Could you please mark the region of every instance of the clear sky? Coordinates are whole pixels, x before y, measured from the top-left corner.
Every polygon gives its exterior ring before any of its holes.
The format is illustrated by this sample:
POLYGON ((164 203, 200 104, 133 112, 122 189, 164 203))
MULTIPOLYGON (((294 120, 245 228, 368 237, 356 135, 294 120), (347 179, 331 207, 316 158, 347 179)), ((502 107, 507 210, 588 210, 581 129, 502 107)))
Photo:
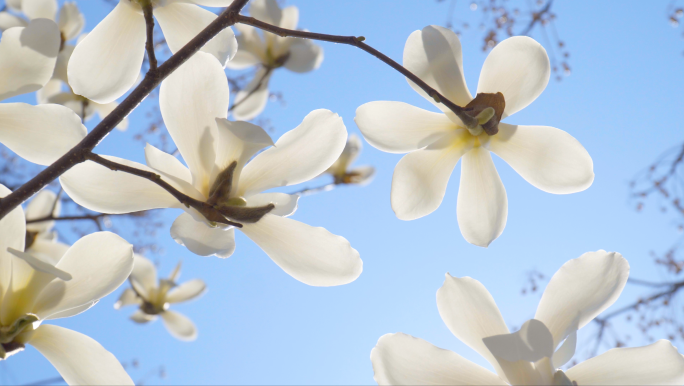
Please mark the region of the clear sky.
MULTIPOLYGON (((455 216, 460 167, 455 168, 442 207, 427 217, 409 222, 398 220, 391 210, 389 197, 392 172, 401 155, 383 153, 366 144, 356 165, 370 164, 378 168, 375 180, 368 187, 343 187, 333 191, 302 198, 293 218, 346 237, 364 260, 364 272, 353 284, 332 288, 308 287, 285 274, 251 241, 238 232, 236 253, 227 260, 196 256, 174 242, 167 231, 178 211, 164 211, 167 224, 157 235, 166 252, 152 258, 160 262, 159 272, 166 276, 180 259, 184 260, 182 279, 203 278, 210 289, 200 300, 173 308, 192 318, 200 330, 197 342, 178 342, 167 333, 160 321, 140 327, 127 319, 132 309, 115 311, 112 306, 123 287, 80 316, 52 322, 91 336, 125 363, 137 358, 140 367, 129 372, 135 381, 162 364, 166 369, 167 379, 150 378, 149 383, 196 384, 373 384, 370 352, 382 334, 403 331, 489 367, 484 359, 453 337, 438 315, 435 296, 446 274, 475 277, 489 289, 510 327, 517 327, 534 315, 539 295, 521 296, 528 270, 553 274, 564 262, 588 251, 602 249, 621 252, 631 264, 633 277, 655 280, 664 276, 652 263, 649 250, 664 251, 679 236, 671 218, 660 213, 653 204, 638 214, 628 198, 630 179, 659 155, 682 141, 681 109, 684 80, 681 29, 672 29, 665 16, 667 1, 648 2, 632 0, 619 2, 554 1, 557 29, 571 54, 572 75, 561 82, 551 81, 545 92, 531 105, 509 119, 507 123, 552 126, 563 129, 579 140, 593 157, 595 182, 586 192, 565 196, 550 195, 534 188, 497 157, 495 163, 508 193, 509 213, 506 230, 487 250, 467 243, 460 234, 455 216)), ((271 89, 283 94, 287 106, 270 102, 262 117, 271 119, 275 138, 298 125, 306 114, 315 109, 327 108, 341 115, 350 133, 360 133, 353 120, 357 106, 375 100, 403 101, 436 112, 435 108, 411 89, 401 75, 368 54, 348 46, 323 43, 326 58, 319 70, 302 76, 283 70, 272 76, 271 89)), ((366 42, 400 62, 408 34, 431 24, 444 25, 448 4, 427 0, 322 1, 318 0, 287 0, 300 8, 300 27, 318 32, 366 36, 366 42)), ((34 348, 0 363, 0 382, 25 383, 58 375, 56 371, 34 348)), ((131 115, 131 126, 126 133, 113 132, 96 150, 104 153, 144 162, 143 145, 130 139, 143 129, 145 105, 131 115)), ((486 54, 481 51, 481 32, 472 30, 462 36, 465 77, 473 93, 486 54)), ((77 3, 85 11, 88 31, 112 8, 101 0, 82 0, 77 3)), ((614 307, 633 301, 638 289, 628 287, 614 307)), ((460 0, 456 9, 461 19, 477 20, 460 0)), ((580 352, 591 338, 590 325, 580 338, 580 352)))

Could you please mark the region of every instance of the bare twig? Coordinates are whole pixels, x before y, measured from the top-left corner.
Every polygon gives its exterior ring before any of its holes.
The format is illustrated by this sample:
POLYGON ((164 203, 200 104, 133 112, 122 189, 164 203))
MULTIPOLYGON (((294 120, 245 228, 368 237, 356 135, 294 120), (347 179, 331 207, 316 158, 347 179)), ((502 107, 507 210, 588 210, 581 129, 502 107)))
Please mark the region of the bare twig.
POLYGON ((158 65, 155 53, 154 38, 154 25, 153 8, 151 3, 152 2, 148 1, 143 3, 143 12, 146 24, 146 49, 148 57, 149 65, 149 70, 152 72, 156 72, 158 65))
POLYGON ((232 111, 253 95, 253 94, 257 92, 262 85, 264 81, 273 70, 273 68, 269 67, 267 67, 264 73, 257 83, 253 89, 248 92, 243 98, 235 103, 230 107, 228 111, 232 111))
POLYGON ((0 199, 0 219, 40 190, 75 165, 85 161, 93 148, 142 102, 145 97, 160 84, 163 80, 184 63, 211 39, 224 29, 234 24, 237 20, 239 13, 249 0, 235 0, 225 11, 181 49, 160 66, 157 71, 147 73, 145 77, 138 86, 77 145, 68 152, 29 181, 4 198, 0 199))

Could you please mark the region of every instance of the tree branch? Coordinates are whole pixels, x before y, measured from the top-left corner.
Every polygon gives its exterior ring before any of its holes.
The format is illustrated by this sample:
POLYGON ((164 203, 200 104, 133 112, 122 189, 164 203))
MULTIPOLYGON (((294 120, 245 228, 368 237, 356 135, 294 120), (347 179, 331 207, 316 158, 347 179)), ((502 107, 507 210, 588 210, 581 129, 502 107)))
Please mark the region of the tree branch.
POLYGON ((181 203, 187 207, 191 207, 195 209, 209 220, 241 228, 242 224, 227 220, 223 214, 211 205, 188 196, 178 190, 163 180, 159 174, 135 168, 108 160, 94 153, 90 153, 86 155, 87 159, 106 167, 114 171, 119 171, 135 175, 149 180, 162 188, 168 192, 181 203))
POLYGON ((249 98, 255 93, 257 92, 262 85, 262 84, 266 78, 273 70, 273 68, 269 67, 268 67, 253 89, 249 91, 247 95, 239 101, 235 102, 228 110, 230 112, 240 105, 249 98))
POLYGON ((157 71, 147 73, 145 77, 137 87, 77 145, 55 162, 42 171, 32 179, 4 198, 0 199, 0 219, 58 177, 75 165, 84 161, 93 148, 142 102, 149 93, 153 90, 169 75, 184 63, 211 39, 224 29, 236 23, 239 13, 249 0, 235 0, 228 8, 201 32, 160 66, 157 71))
POLYGON ((148 1, 143 3, 143 12, 146 24, 146 49, 148 57, 149 65, 149 70, 152 72, 156 72, 158 65, 155 53, 154 40, 154 25, 153 10, 151 2, 148 1))
POLYGON ((254 18, 241 15, 237 15, 237 22, 249 25, 275 34, 282 37, 292 37, 331 42, 349 45, 356 47, 374 56, 399 72, 416 84, 438 103, 442 103, 459 117, 468 128, 474 128, 478 126, 478 122, 476 118, 468 114, 463 107, 457 105, 449 100, 414 74, 390 58, 363 42, 366 38, 362 37, 332 35, 285 29, 258 20, 254 18))

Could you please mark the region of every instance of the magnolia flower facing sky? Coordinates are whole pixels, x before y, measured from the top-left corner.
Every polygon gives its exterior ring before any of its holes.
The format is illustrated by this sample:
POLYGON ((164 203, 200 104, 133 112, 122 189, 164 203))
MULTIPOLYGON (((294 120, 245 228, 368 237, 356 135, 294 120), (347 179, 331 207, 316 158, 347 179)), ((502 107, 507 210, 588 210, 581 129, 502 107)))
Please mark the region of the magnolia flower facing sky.
MULTIPOLYGON (((466 240, 475 245, 486 247, 503 232, 507 218, 507 196, 489 152, 494 152, 532 185, 548 193, 565 194, 578 192, 590 187, 594 177, 592 159, 579 142, 564 131, 549 126, 527 126, 499 123, 499 133, 490 136, 479 126, 471 131, 444 105, 436 102, 417 86, 408 81, 416 91, 441 109, 443 113, 435 113, 400 102, 377 101, 364 104, 357 109, 355 120, 367 141, 380 150, 393 153, 409 153, 397 163, 392 182, 391 205, 398 218, 404 220, 413 220, 429 214, 439 207, 444 197, 448 181, 458 161, 462 158, 457 214, 460 229, 466 240)), ((410 34, 404 49, 404 66, 451 101, 467 108, 474 116, 491 106, 498 119, 503 119, 521 110, 535 100, 546 87, 550 74, 549 59, 543 47, 531 38, 522 36, 508 38, 495 47, 487 57, 480 74, 476 98, 472 97, 466 85, 462 69, 462 55, 460 41, 453 31, 437 26, 430 26, 410 34)))
POLYGON ((350 165, 355 161, 362 149, 362 141, 356 134, 351 134, 340 156, 330 168, 325 172, 333 176, 335 184, 353 184, 364 185, 370 183, 375 173, 375 168, 371 166, 361 166, 353 169, 349 169, 350 165))
MULTIPOLYGON (((241 69, 258 66, 254 79, 242 90, 238 92, 232 112, 233 116, 236 120, 249 120, 255 117, 263 111, 269 96, 268 83, 273 70, 282 67, 297 73, 303 73, 318 69, 323 59, 323 49, 308 39, 300 39, 278 36, 264 30, 261 36, 255 27, 243 24, 236 24, 235 28, 241 33, 237 38, 238 44, 238 50, 233 60, 227 63, 227 67, 233 69, 241 69)), ((283 28, 295 30, 298 24, 299 12, 297 7, 291 6, 281 9, 276 0, 252 0, 250 4, 249 12, 251 16, 261 21, 283 28)))
MULTIPOLYGON (((138 79, 145 54, 146 26, 141 4, 150 1, 154 9, 153 13, 164 35, 165 40, 171 52, 175 53, 215 19, 217 15, 199 6, 229 6, 233 0, 188 0, 184 1, 166 0, 121 0, 112 12, 99 23, 75 49, 68 65, 69 83, 75 93, 102 105, 111 102, 127 92, 138 79)), ((206 44, 201 50, 215 56, 223 66, 234 56, 237 49, 237 43, 231 28, 226 28, 206 44)))
POLYGON ((484 357, 496 371, 493 373, 465 359, 453 352, 438 348, 425 341, 402 333, 388 334, 380 338, 370 355, 378 384, 411 385, 660 385, 681 385, 684 381, 684 358, 669 341, 661 340, 648 346, 636 348, 615 348, 564 371, 557 369, 570 361, 574 354, 578 329, 586 325, 615 302, 625 285, 629 274, 629 264, 620 254, 599 251, 587 253, 564 264, 551 279, 542 297, 534 318, 524 324, 517 333, 510 333, 492 297, 481 283, 469 277, 455 278, 447 274, 444 285, 437 293, 437 305, 442 319, 456 337, 484 357))
MULTIPOLYGON (((35 254, 25 250, 26 224, 22 208, 18 207, 0 220, 0 359, 5 359, 23 350, 26 344, 30 344, 49 360, 69 385, 133 385, 132 381, 117 359, 94 340, 80 333, 61 327, 43 324, 44 321, 74 316, 87 310, 122 284, 133 269, 133 255, 132 246, 120 237, 110 232, 97 232, 81 238, 60 259, 46 254, 35 254)), ((0 198, 11 192, 0 184, 0 198)))
POLYGON ((192 321, 182 314, 168 310, 169 305, 193 300, 205 293, 206 285, 201 279, 194 279, 180 284, 176 284, 180 274, 180 261, 168 279, 160 279, 157 283, 157 274, 155 266, 149 259, 136 254, 134 268, 129 278, 132 288, 126 288, 115 305, 115 309, 130 305, 136 305, 140 308, 131 316, 132 320, 138 323, 146 323, 156 320, 159 315, 170 334, 179 340, 190 341, 195 340, 197 336, 197 330, 192 321))
MULTIPOLYGON (((160 110, 166 126, 188 167, 172 156, 148 144, 145 150, 147 166, 115 157, 105 157, 113 161, 159 174, 167 182, 186 195, 211 205, 231 220, 244 225, 240 230, 255 242, 288 274, 309 285, 326 286, 346 284, 356 279, 362 271, 362 261, 347 240, 322 228, 317 228, 286 218, 296 210, 298 196, 281 193, 261 193, 269 189, 302 183, 316 177, 326 171, 340 155, 345 145, 347 133, 341 117, 327 110, 316 110, 307 115, 298 127, 284 134, 275 144, 262 128, 246 122, 233 122, 225 119, 229 103, 229 91, 227 79, 220 64, 211 56, 201 52, 196 54, 162 83, 160 94, 160 110), (258 151, 271 147, 255 156, 258 151)), ((171 236, 197 255, 227 257, 235 251, 234 227, 220 224, 220 218, 209 221, 194 209, 185 207, 166 191, 150 181, 133 175, 114 171, 89 161, 72 168, 60 178, 63 187, 75 202, 89 209, 104 213, 126 213, 157 208, 181 208, 185 210, 172 225, 171 236)))
MULTIPOLYGON (((23 103, 1 103, 0 108, 0 142, 21 157, 31 162, 48 166, 83 139, 88 132, 79 119, 69 108, 52 104, 48 105, 34 106, 23 103)), ((39 90, 49 81, 53 74, 60 46, 60 33, 56 24, 51 20, 39 18, 33 20, 25 27, 14 27, 3 31, 0 43, 0 100, 39 90)))

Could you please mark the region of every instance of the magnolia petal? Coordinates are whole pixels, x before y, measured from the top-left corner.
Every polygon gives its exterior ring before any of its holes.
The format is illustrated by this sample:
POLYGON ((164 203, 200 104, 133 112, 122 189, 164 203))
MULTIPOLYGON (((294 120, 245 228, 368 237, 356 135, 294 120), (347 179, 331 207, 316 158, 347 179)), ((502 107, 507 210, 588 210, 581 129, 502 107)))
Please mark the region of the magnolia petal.
POLYGON ((203 53, 197 53, 178 69, 162 82, 160 93, 160 108, 163 119, 171 136, 188 166, 193 176, 193 185, 203 194, 208 197, 210 178, 215 159, 215 141, 217 137, 216 118, 226 118, 229 101, 229 90, 226 76, 222 67, 211 55, 203 53))
POLYGON ((479 282, 469 277, 457 278, 446 273, 445 283, 437 292, 437 304, 440 315, 451 332, 461 341, 476 351, 489 362, 496 369, 500 376, 504 376, 500 365, 483 341, 484 338, 510 333, 493 298, 484 286, 479 282))
POLYGON ((133 247, 121 237, 110 232, 96 232, 77 240, 55 267, 72 275, 71 281, 53 281, 45 287, 37 299, 33 312, 43 319, 50 318, 53 314, 80 306, 98 300, 112 292, 124 282, 133 268, 133 247))
POLYGON ((582 145, 574 138, 564 131, 556 128, 543 126, 518 126, 499 123, 499 134, 491 137, 489 144, 489 149, 503 159, 527 181, 536 187, 548 193, 561 194, 567 194, 582 191, 588 188, 594 180, 593 163, 591 157, 582 145))
POLYGON ((278 26, 280 26, 283 13, 278 4, 276 0, 253 0, 250 5, 249 12, 251 16, 261 21, 278 26))
POLYGON ((602 251, 589 252, 567 262, 556 272, 549 282, 541 298, 535 317, 547 326, 554 336, 554 345, 557 345, 570 334, 587 324, 616 301, 625 286, 629 273, 629 264, 619 253, 602 251), (572 321, 579 316, 579 322, 572 321))
POLYGON ((231 61, 226 64, 227 68, 238 70, 258 65, 266 60, 266 47, 264 42, 259 34, 257 29, 251 26, 243 24, 236 24, 234 27, 241 33, 236 37, 238 44, 238 51, 231 61))
POLYGON ((387 334, 381 337, 371 352, 371 360, 374 371, 374 380, 380 385, 508 385, 495 374, 465 359, 452 351, 439 348, 421 339, 401 333, 387 334))
POLYGON ((5 0, 5 5, 10 9, 16 12, 21 12, 21 6, 22 0, 5 0))
POLYGON ((238 92, 231 110, 234 119, 246 121, 253 119, 264 110, 270 94, 268 89, 268 85, 272 71, 262 67, 255 73, 254 78, 243 89, 238 92))
POLYGON ((26 160, 41 165, 50 165, 76 145, 86 136, 87 131, 76 114, 68 108, 58 105, 42 105, 34 106, 23 103, 5 103, 0 105, 0 142, 26 160))
POLYGON ((291 44, 289 51, 289 56, 284 65, 285 68, 297 73, 304 73, 312 71, 319 68, 324 58, 323 48, 312 41, 307 39, 297 39, 291 44))
POLYGON ((373 146, 383 151, 391 153, 404 153, 412 151, 428 146, 455 128, 452 122, 445 114, 432 112, 418 108, 402 102, 377 101, 364 104, 357 109, 355 120, 365 139, 373 146))
MULTIPOLYGON (((26 208, 26 219, 31 220, 42 219, 51 215, 55 216, 59 215, 61 204, 57 199, 57 195, 53 192, 47 189, 43 189, 33 197, 26 208)), ((26 225, 26 229, 33 232, 48 232, 54 225, 54 221, 42 221, 44 222, 30 223, 26 225)))
POLYGON ((228 168, 233 161, 237 162, 233 177, 233 181, 238 181, 241 172, 244 166, 251 157, 263 148, 274 145, 270 135, 262 128, 258 126, 247 122, 239 121, 232 121, 222 118, 217 118, 216 121, 218 129, 217 154, 215 163, 216 167, 212 176, 212 181, 221 172, 228 168))
POLYGON ((129 318, 136 323, 143 324, 145 324, 154 321, 158 318, 158 315, 151 315, 144 312, 140 310, 136 310, 129 318))
POLYGON ((279 266, 287 273, 296 279, 306 284, 314 286, 335 286, 349 283, 355 280, 361 273, 363 264, 357 251, 353 249, 347 240, 340 236, 334 235, 320 227, 315 227, 290 219, 266 213, 257 223, 245 224, 241 230, 260 247, 279 266))
POLYGON ((100 301, 93 301, 80 306, 76 307, 66 310, 58 312, 50 316, 51 320, 71 317, 82 313, 86 311, 96 305, 100 301))
MULTIPOLYGON (((114 171, 91 161, 87 161, 71 168, 60 177, 60 182, 66 193, 78 204, 94 211, 113 214, 133 212, 152 209, 177 207, 181 205, 171 194, 151 181, 128 173, 114 171)), ((111 156, 104 156, 104 158, 124 165, 151 172, 156 171, 142 164, 111 156)), ((171 181, 166 181, 173 185, 171 181)))
MULTIPOLYGON (((154 15, 157 19, 162 30, 170 51, 174 54, 184 46, 212 22, 217 18, 216 14, 208 10, 202 8, 194 4, 174 3, 169 4, 155 8, 154 15)), ((224 29, 202 47, 202 51, 210 54, 216 57, 223 67, 234 56, 238 47, 236 39, 232 29, 229 27, 224 29)))
MULTIPOLYGON (((0 248, 0 298, 4 297, 10 285, 12 273, 12 255, 8 252, 8 248, 12 248, 18 250, 23 251, 25 246, 26 230, 25 216, 22 207, 18 206, 4 217, 0 219, 0 248)), ((0 198, 5 197, 12 192, 0 183, 0 198)))
POLYGON ((338 158, 346 144, 347 134, 346 128, 340 116, 328 110, 321 109, 310 112, 299 126, 281 136, 274 146, 259 154, 250 162, 244 168, 239 181, 239 195, 243 196, 264 191, 271 188, 292 185, 304 182, 314 178, 326 171, 338 158))
POLYGON ((174 222, 170 230, 171 236, 177 243, 184 246, 194 253, 201 256, 209 256, 214 255, 221 258, 226 258, 231 256, 235 249, 234 228, 225 229, 218 227, 211 227, 203 222, 198 222, 189 213, 182 213, 174 222))
POLYGON ((193 322, 185 316, 179 313, 172 311, 165 311, 160 314, 165 326, 171 335, 179 340, 188 341, 194 341, 197 337, 197 330, 193 322))
POLYGON ((68 76, 70 85, 75 93, 102 104, 111 102, 125 94, 135 83, 139 76, 145 52, 146 30, 144 18, 141 11, 137 9, 128 1, 121 1, 76 47, 68 64, 68 76))
POLYGON ((508 206, 506 192, 495 167, 489 152, 481 147, 477 147, 466 153, 463 159, 457 205, 457 213, 458 223, 462 234, 469 243, 486 248, 495 239, 501 235, 506 224, 508 206))
POLYGON ((162 151, 147 142, 145 149, 145 156, 147 165, 152 168, 186 182, 192 185, 192 175, 189 169, 182 164, 182 162, 172 155, 162 151))
POLYGON ((8 12, 4 11, 0 13, 0 31, 4 31, 10 28, 17 27, 25 27, 28 23, 26 20, 16 16, 8 12))
POLYGON ((114 308, 117 310, 123 307, 131 305, 138 305, 143 301, 138 296, 134 290, 130 288, 126 288, 122 293, 116 303, 114 304, 114 308))
POLYGON ((295 194, 292 195, 283 193, 262 193, 249 196, 245 198, 249 207, 255 207, 264 206, 270 204, 274 204, 275 208, 269 212, 271 214, 286 217, 292 215, 297 209, 300 196, 295 194))
POLYGON ((23 13, 31 20, 39 18, 43 18, 47 19, 54 20, 58 9, 58 5, 56 0, 22 0, 21 7, 23 13))
POLYGON ((134 264, 129 279, 136 284, 134 288, 139 289, 140 296, 147 297, 157 290, 157 272, 154 263, 150 260, 136 253, 134 255, 134 264))
MULTIPOLYGON (((462 55, 461 45, 457 35, 449 29, 439 26, 431 25, 411 34, 406 42, 403 57, 403 63, 405 67, 452 102, 461 106, 465 106, 473 99, 467 88, 463 72, 462 55)), ((429 101, 444 111, 450 111, 444 104, 438 103, 413 82, 407 79, 412 88, 429 101)))
POLYGON ((505 360, 509 362, 525 361, 534 363, 544 358, 549 358, 553 356, 555 347, 553 343, 553 337, 547 327, 542 322, 532 319, 524 323, 517 332, 508 334, 498 335, 483 338, 483 342, 495 358, 505 360))
POLYGON ((567 370, 566 374, 569 379, 580 385, 680 385, 684 383, 684 358, 668 340, 660 340, 648 346, 633 348, 615 348, 593 358, 587 360, 567 370))
POLYGON ((203 6, 212 7, 226 7, 232 4, 234 0, 189 0, 189 2, 199 5, 203 6))
POLYGON ((67 384, 72 385, 135 385, 115 356, 102 347, 99 343, 87 336, 62 327, 51 325, 41 325, 34 333, 29 343, 50 361, 64 379, 67 384))
POLYGON ((60 37, 58 27, 53 21, 45 19, 39 19, 30 22, 26 27, 14 27, 3 31, 0 43, 0 101, 14 96, 40 90, 52 77, 60 46, 60 37))
MULTIPOLYGON (((100 119, 103 119, 113 112, 119 104, 116 102, 112 102, 104 104, 99 104, 91 101, 87 104, 99 115, 100 119)), ((121 131, 125 131, 128 127, 128 118, 126 117, 121 120, 121 122, 115 127, 121 131)))
POLYGON ((552 356, 552 364, 554 368, 559 368, 564 365, 571 360, 574 355, 576 350, 577 340, 577 331, 572 332, 561 346, 552 356))
POLYGON ((64 41, 68 41, 74 39, 79 36, 83 29, 85 24, 85 19, 83 14, 79 10, 75 2, 65 2, 59 11, 58 24, 60 30, 64 37, 64 41))
POLYGON ((52 265, 56 265, 66 253, 70 247, 69 245, 56 241, 37 237, 31 246, 25 251, 35 256, 39 256, 43 259, 52 263, 52 265))
POLYGON ((47 261, 37 256, 10 248, 8 248, 8 252, 17 257, 21 259, 29 265, 33 270, 51 275, 64 281, 68 281, 72 279, 72 277, 69 273, 62 270, 58 268, 51 264, 51 261, 47 261))
POLYGON ((490 52, 483 65, 480 75, 477 93, 503 93, 505 100, 505 109, 502 117, 509 116, 531 104, 543 91, 548 83, 551 71, 549 59, 544 47, 530 37, 524 36, 515 36, 506 39, 500 43, 490 52))
POLYGON ((58 79, 54 78, 45 84, 45 86, 36 92, 36 99, 38 104, 42 104, 51 103, 49 99, 62 93, 62 82, 58 79))
POLYGON ((72 54, 75 48, 73 45, 65 44, 60 52, 59 52, 55 66, 53 75, 53 79, 57 79, 69 85, 68 72, 68 64, 72 54))
POLYGON ((196 298, 200 296, 204 293, 206 289, 206 285, 203 280, 199 279, 194 279, 183 283, 175 287, 168 292, 165 300, 169 303, 176 303, 185 302, 196 298))
POLYGON ((349 183, 356 184, 362 186, 369 184, 373 179, 375 175, 375 168, 372 166, 360 166, 349 171, 347 178, 349 179, 349 183))
POLYGON ((357 134, 352 134, 348 136, 347 142, 342 152, 337 160, 330 167, 327 172, 335 176, 341 176, 346 174, 348 168, 355 160, 357 158, 363 147, 362 141, 357 134))
POLYGON ((439 207, 444 197, 449 179, 458 161, 472 146, 472 136, 465 130, 459 130, 446 135, 441 139, 424 149, 409 153, 400 160, 395 169, 392 182, 391 199, 392 209, 400 220, 412 220, 422 217, 431 213, 439 207))

